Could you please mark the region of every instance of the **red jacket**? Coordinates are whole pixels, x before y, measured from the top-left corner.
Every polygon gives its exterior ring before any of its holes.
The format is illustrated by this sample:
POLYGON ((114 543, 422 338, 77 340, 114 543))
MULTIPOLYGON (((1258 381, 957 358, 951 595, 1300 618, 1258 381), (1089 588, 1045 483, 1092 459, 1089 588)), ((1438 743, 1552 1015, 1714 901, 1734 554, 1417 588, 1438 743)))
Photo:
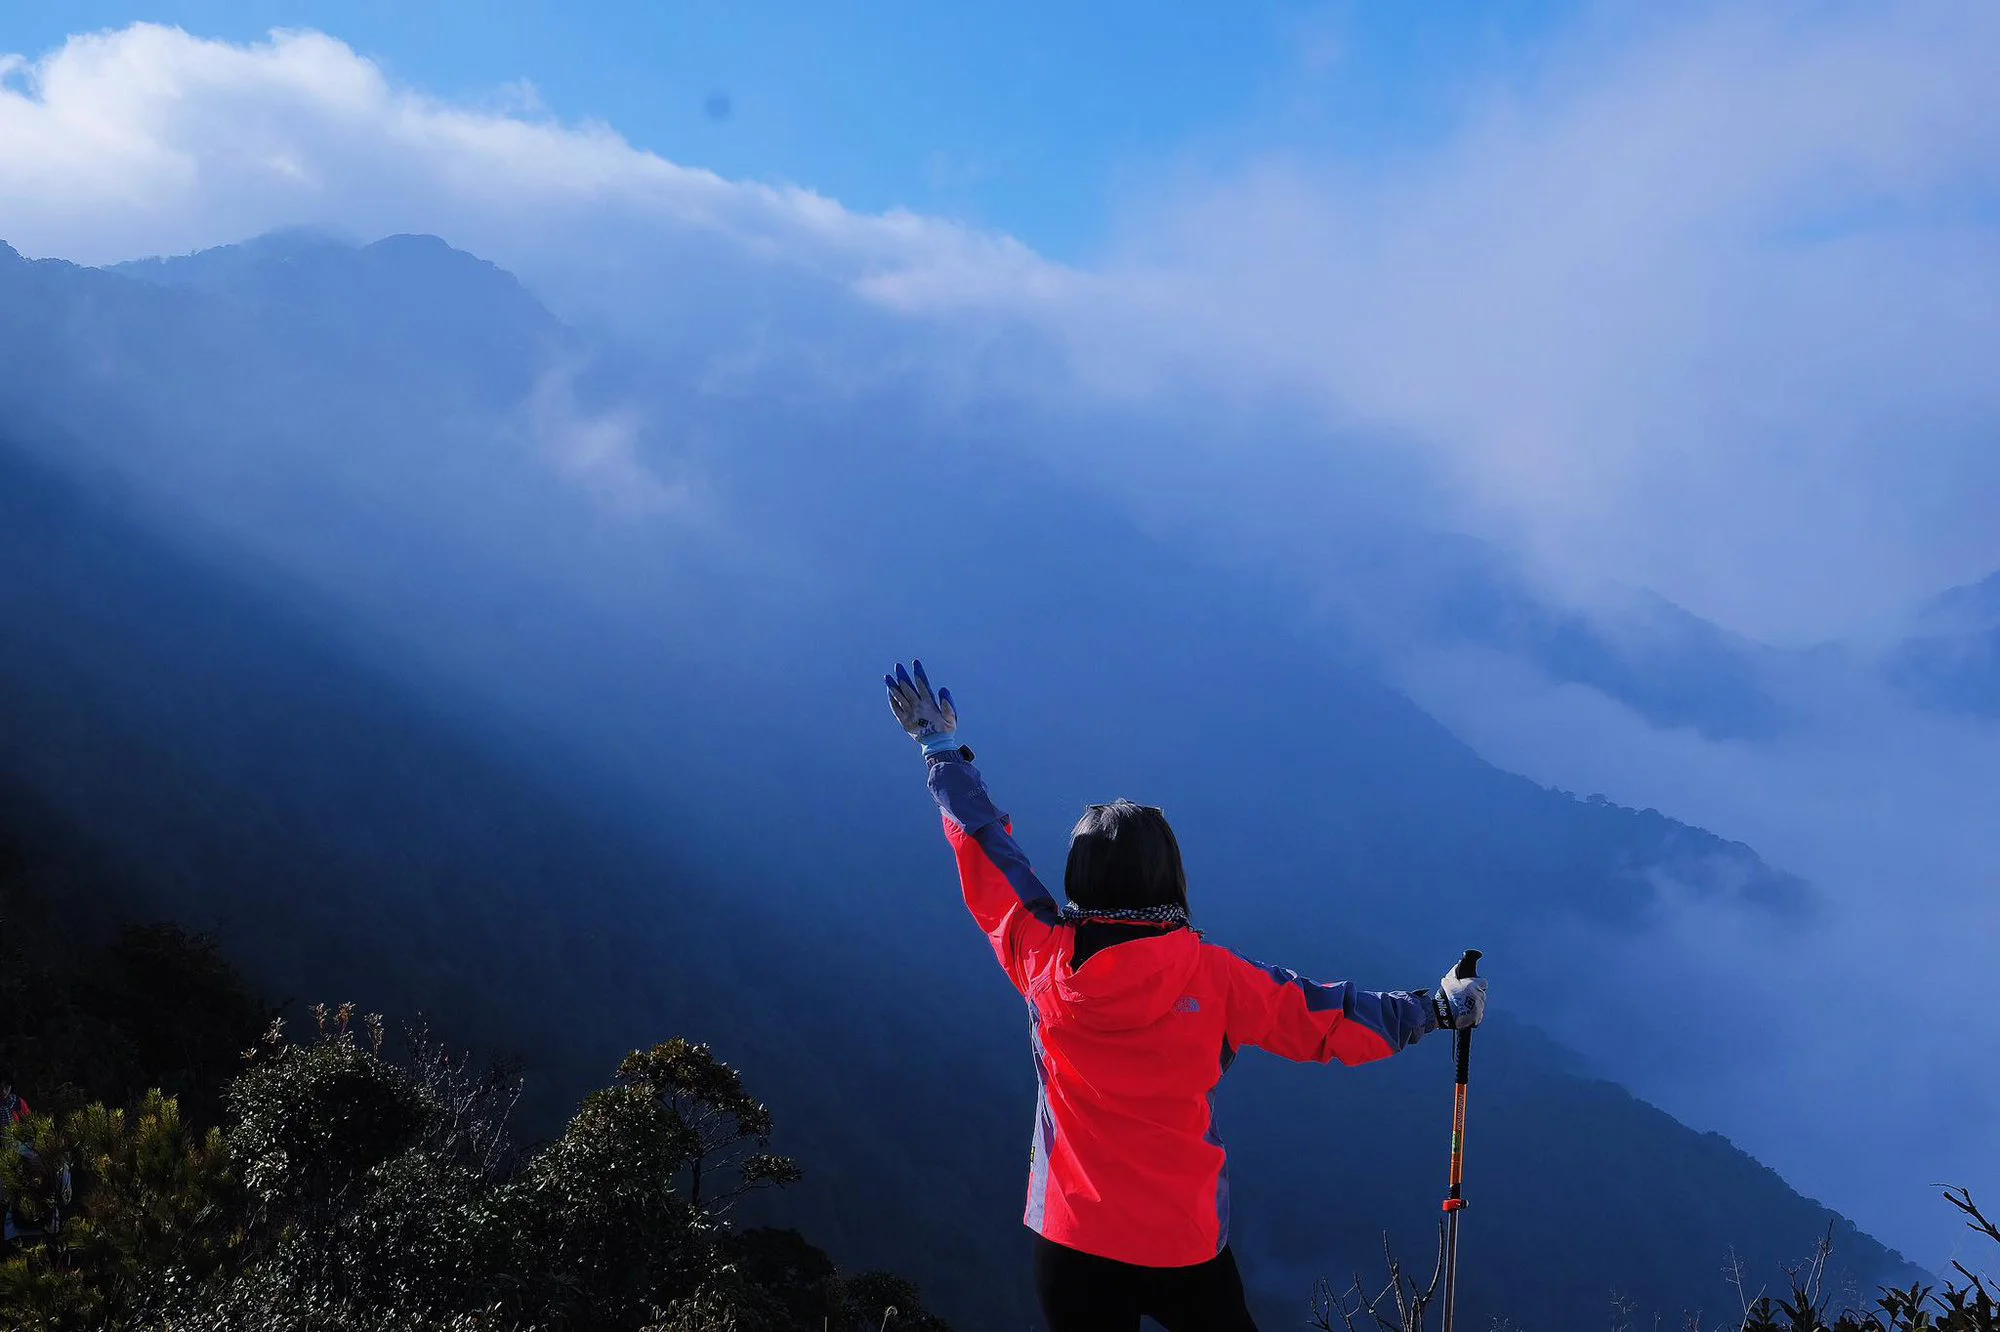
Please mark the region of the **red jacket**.
POLYGON ((1183 1267, 1212 1259, 1228 1242, 1229 1201, 1225 1150, 1215 1128, 1212 1094, 1239 1049, 1253 1045, 1292 1060, 1355 1064, 1388 1056, 1436 1027, 1423 994, 1363 992, 1346 983, 1324 985, 1246 960, 1181 926, 1102 949, 1072 967, 1077 929, 1036 877, 971 763, 948 756, 931 760, 929 782, 958 862, 964 897, 1012 983, 1027 999, 1039 1089, 1025 1222, 1050 1241, 1103 1257, 1150 1267, 1183 1267))

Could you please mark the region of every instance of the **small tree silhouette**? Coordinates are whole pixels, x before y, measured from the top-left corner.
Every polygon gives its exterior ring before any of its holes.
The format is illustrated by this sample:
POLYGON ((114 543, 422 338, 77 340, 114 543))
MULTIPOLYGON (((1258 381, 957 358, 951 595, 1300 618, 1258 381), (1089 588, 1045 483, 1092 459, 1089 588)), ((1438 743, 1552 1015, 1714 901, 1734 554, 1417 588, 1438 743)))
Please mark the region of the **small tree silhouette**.
POLYGON ((1384 1236, 1384 1256, 1389 1279, 1371 1294, 1361 1275, 1355 1274, 1348 1289, 1336 1295, 1328 1281, 1321 1279, 1314 1292, 1311 1325, 1323 1332, 1357 1332, 1370 1328, 1383 1332, 1422 1332, 1442 1280, 1445 1255, 1444 1225, 1440 1224, 1437 1257, 1427 1281, 1422 1285, 1402 1267, 1384 1236))
MULTIPOLYGON (((2000 1332, 2000 1306, 1982 1276, 1956 1261, 1953 1266, 1968 1285, 1949 1282, 1941 1289, 1918 1283, 1904 1289, 1882 1289, 1871 1310, 1836 1309, 1823 1284, 1832 1245, 1830 1235, 1819 1242, 1809 1260, 1787 1273, 1788 1295, 1745 1298, 1742 1320, 1729 1330, 1719 1325, 1706 1332, 2000 1332)), ((1944 1188, 1945 1200, 1967 1216, 1970 1228, 2000 1244, 2000 1230, 1983 1215, 1966 1188, 1944 1188)), ((1697 1320, 1689 1320, 1690 1332, 1704 1332, 1697 1320)), ((1739 1293, 1744 1290, 1740 1276, 1736 1277, 1739 1293)))
POLYGON ((771 1111, 746 1091, 739 1073, 713 1056, 710 1046, 677 1038, 643 1051, 633 1051, 620 1063, 616 1076, 621 1083, 645 1092, 676 1118, 688 1136, 683 1148, 687 1159, 687 1199, 690 1205, 719 1215, 744 1193, 759 1188, 796 1182, 801 1172, 793 1160, 757 1149, 769 1147, 772 1128, 771 1111), (717 1188, 718 1176, 727 1181, 717 1188))

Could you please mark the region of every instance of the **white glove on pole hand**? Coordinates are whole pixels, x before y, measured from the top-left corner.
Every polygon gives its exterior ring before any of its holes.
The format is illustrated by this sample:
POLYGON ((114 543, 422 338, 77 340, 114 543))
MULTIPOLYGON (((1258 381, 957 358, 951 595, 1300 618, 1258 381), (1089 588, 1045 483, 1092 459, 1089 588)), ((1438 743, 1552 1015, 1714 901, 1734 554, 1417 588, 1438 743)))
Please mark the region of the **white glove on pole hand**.
POLYGON ((1440 1027, 1457 1030, 1469 1030, 1478 1026, 1483 1021, 1487 996, 1487 980, 1477 976, 1460 976, 1458 965, 1441 979, 1433 1001, 1440 1027))

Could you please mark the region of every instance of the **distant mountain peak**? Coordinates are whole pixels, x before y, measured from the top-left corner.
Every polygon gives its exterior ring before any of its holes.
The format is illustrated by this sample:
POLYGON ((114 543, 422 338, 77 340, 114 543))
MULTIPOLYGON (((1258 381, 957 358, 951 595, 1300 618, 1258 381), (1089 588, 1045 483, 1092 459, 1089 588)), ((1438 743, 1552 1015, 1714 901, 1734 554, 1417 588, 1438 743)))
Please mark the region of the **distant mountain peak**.
POLYGON ((1925 628, 1934 632, 1965 632, 2000 627, 2000 570, 1982 579, 1948 589, 1927 602, 1920 612, 1920 620, 1925 628))
MULTIPOLYGON (((395 233, 362 247, 366 250, 437 254, 463 255, 468 258, 477 258, 467 252, 458 250, 440 237, 430 233, 395 233)), ((477 260, 483 264, 490 261, 477 260)))
POLYGON ((426 318, 457 321, 469 338, 507 328, 553 335, 561 328, 554 316, 508 270, 428 234, 397 234, 365 243, 313 228, 289 228, 184 255, 151 258, 112 265, 107 271, 157 286, 216 293, 262 305, 351 311, 359 318, 385 318, 390 311, 421 311, 426 318))
POLYGON ((488 283, 539 304, 512 273, 491 261, 455 247, 441 237, 425 233, 397 233, 359 247, 354 251, 363 261, 387 265, 400 274, 406 270, 456 275, 467 281, 488 283))
POLYGON ((244 240, 178 255, 150 257, 106 266, 111 271, 163 286, 211 286, 270 267, 328 253, 357 252, 360 247, 351 241, 317 228, 293 227, 276 230, 244 240))
POLYGON ((2000 720, 2000 571, 1977 581, 1952 588, 1927 601, 1915 614, 1913 630, 1894 647, 1884 661, 1886 676, 1919 704, 1934 710, 2000 720))

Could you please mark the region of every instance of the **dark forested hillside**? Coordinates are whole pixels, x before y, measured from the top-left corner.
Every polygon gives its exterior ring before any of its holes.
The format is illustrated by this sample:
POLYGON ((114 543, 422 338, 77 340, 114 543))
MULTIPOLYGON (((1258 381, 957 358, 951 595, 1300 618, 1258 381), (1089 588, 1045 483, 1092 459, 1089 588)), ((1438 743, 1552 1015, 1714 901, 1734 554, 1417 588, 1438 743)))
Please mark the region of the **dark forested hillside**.
POLYGON ((1002 1070, 951 1049, 951 1033, 913 1032, 900 1045, 857 1019, 871 1005, 864 994, 828 1001, 832 968, 759 907, 752 883, 695 883, 650 836, 595 822, 532 767, 460 733, 305 627, 311 620, 218 573, 211 562, 132 526, 131 516, 12 454, 0 455, 0 598, 9 631, 0 639, 0 768, 11 796, 4 817, 11 864, 62 908, 67 932, 103 936, 107 918, 171 915, 222 937, 269 994, 350 994, 384 1010, 431 1018, 466 1041, 529 1066, 522 1130, 537 1135, 630 1045, 667 1025, 703 1033, 740 1057, 829 1165, 804 1187, 810 1206, 834 1225, 843 1257, 888 1243, 968 1293, 991 1268, 983 1252, 1015 1207, 1012 1156, 968 1163, 1000 1207, 963 1206, 967 1178, 926 1179, 938 1162, 910 1156, 899 1137, 911 1124, 992 1123, 995 1110, 954 1106, 940 1087, 999 1083, 1002 1070), (880 1191, 907 1199, 910 1212, 885 1212, 880 1191), (904 1079, 893 1070, 906 1057, 927 1071, 904 1079))
POLYGON ((628 1054, 550 1141, 523 1143, 514 1138, 520 1082, 510 1066, 471 1058, 437 1032, 344 1005, 267 1007, 213 940, 168 923, 137 924, 98 910, 81 929, 72 909, 108 871, 25 793, 11 790, 0 824, 0 1090, 32 1092, 0 1126, 0 1325, 26 1332, 94 1332, 106 1328, 219 1332, 468 1332, 472 1327, 638 1329, 733 1327, 745 1332, 880 1328, 888 1318, 913 1332, 945 1332, 912 1283, 887 1271, 844 1272, 793 1227, 736 1225, 737 1203, 797 1179, 767 1108, 705 1044, 677 1037, 628 1054))
MULTIPOLYGON (((46 822, 91 866, 64 879, 67 909, 93 920, 112 903, 214 930, 269 994, 351 997, 526 1059, 540 1131, 624 1050, 670 1029, 709 1039, 770 1101, 808 1172, 792 1205, 843 1263, 909 1271, 960 1326, 1016 1327, 1028 1316, 1019 1197, 1030 1085, 1017 1005, 960 915, 918 766, 887 724, 871 681, 912 636, 941 645, 989 776, 1045 862, 1080 802, 1123 792, 1166 805, 1181 830, 1202 923, 1251 953, 1384 986, 1426 984, 1468 942, 1492 948, 1501 1011, 1480 1054, 1467 1311, 1537 1326, 1584 1326, 1617 1290, 1647 1309, 1717 1303, 1729 1251, 1767 1268, 1802 1255, 1834 1219, 1749 1158, 1583 1073, 1532 1028, 1535 1002, 1591 1002, 1543 930, 1562 918, 1637 931, 1663 874, 1782 922, 1810 913, 1806 888, 1739 846, 1657 814, 1580 801, 1493 770, 1407 702, 1321 653, 1282 595, 1213 572, 1032 474, 994 475, 977 448, 928 462, 924 485, 952 496, 952 523, 917 522, 893 457, 864 450, 808 403, 737 402, 743 445, 711 480, 722 501, 754 493, 739 542, 698 558, 620 527, 549 535, 577 517, 551 498, 537 539, 595 578, 562 592, 477 561, 477 543, 409 525, 432 475, 378 508, 341 489, 342 518, 287 542, 282 513, 246 491, 229 526, 191 517, 153 467, 179 436, 131 366, 110 391, 151 404, 57 428, 62 402, 0 368, 0 400, 12 413, 0 460, 0 757, 26 847, 46 822), (112 426, 145 418, 144 458, 112 426), (770 451, 810 438, 781 468, 770 451)), ((1369 1264, 1386 1229, 1406 1251, 1429 1243, 1443 1161, 1449 1078, 1441 1043, 1363 1071, 1296 1069, 1245 1060, 1220 1100, 1234 1154, 1238 1241, 1256 1294, 1279 1325, 1306 1301, 1313 1275, 1369 1264)), ((0 284, 35 285, 41 303, 0 307, 17 346, 79 303, 136 302, 170 327, 189 288, 17 263, 0 284)), ((307 385, 352 371, 353 414, 369 429, 509 407, 504 395, 441 403, 399 378, 391 407, 373 401, 366 366, 293 366, 307 385)), ((294 492, 350 467, 296 443, 318 426, 291 420, 254 468, 295 467, 294 492)), ((306 416, 320 399, 204 365, 224 408, 251 414, 267 394, 306 416)), ((246 324, 355 317, 355 306, 300 308, 282 284, 262 291, 246 324)), ((1894 1256, 1849 1230, 1839 1253, 1863 1282, 1902 1271, 1894 1256)), ((438 331, 398 320, 382 336, 421 343, 438 331)), ((428 447, 413 429, 370 456, 428 447)))
POLYGON ((220 1121, 220 1087, 240 1069, 243 1052, 264 1032, 275 1011, 257 998, 213 941, 171 923, 141 923, 125 916, 116 899, 141 877, 105 854, 104 845, 79 833, 24 786, 10 782, 0 788, 0 1063, 36 1112, 60 1115, 89 1100, 122 1106, 142 1089, 156 1088, 177 1099, 191 1121, 206 1126, 220 1121))

